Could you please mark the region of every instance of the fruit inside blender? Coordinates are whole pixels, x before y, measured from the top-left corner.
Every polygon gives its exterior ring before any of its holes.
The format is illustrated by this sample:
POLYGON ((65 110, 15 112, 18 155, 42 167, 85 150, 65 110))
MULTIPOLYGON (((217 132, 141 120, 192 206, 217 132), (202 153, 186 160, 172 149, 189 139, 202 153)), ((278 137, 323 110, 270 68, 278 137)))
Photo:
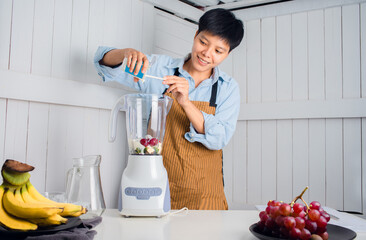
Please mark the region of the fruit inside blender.
POLYGON ((134 154, 143 155, 160 155, 162 150, 162 144, 160 140, 149 135, 147 135, 143 138, 141 138, 133 139, 132 144, 133 144, 134 154))

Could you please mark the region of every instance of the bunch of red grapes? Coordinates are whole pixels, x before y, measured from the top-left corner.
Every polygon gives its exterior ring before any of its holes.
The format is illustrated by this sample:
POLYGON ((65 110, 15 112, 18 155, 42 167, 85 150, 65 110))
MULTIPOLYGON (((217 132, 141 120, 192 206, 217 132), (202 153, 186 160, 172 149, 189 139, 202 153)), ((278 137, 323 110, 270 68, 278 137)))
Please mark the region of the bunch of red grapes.
POLYGON ((309 206, 305 203, 301 195, 290 204, 285 203, 273 200, 268 202, 266 210, 259 213, 260 220, 257 224, 258 230, 267 235, 275 237, 283 238, 307 240, 311 239, 328 240, 327 225, 330 219, 330 215, 324 210, 322 208, 320 203, 316 201, 311 202, 309 206), (306 206, 299 203, 295 203, 297 199, 303 200, 306 206))

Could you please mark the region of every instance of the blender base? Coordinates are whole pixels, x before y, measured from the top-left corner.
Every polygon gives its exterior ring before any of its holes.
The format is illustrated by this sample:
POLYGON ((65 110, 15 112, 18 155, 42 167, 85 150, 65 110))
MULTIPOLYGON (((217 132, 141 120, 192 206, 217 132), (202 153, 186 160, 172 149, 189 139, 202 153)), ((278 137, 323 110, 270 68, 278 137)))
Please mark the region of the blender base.
POLYGON ((170 209, 170 196, 168 176, 165 168, 163 164, 163 160, 161 155, 129 155, 128 162, 126 168, 123 173, 121 182, 120 193, 120 206, 119 208, 121 215, 128 216, 163 216, 169 213, 170 209))

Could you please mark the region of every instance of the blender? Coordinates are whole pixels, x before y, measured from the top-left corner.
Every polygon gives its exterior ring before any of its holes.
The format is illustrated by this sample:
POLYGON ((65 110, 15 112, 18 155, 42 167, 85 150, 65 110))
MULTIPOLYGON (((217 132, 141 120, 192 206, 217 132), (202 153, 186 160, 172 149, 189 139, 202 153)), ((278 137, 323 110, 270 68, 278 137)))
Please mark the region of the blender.
POLYGON ((118 112, 122 110, 126 112, 126 124, 129 152, 128 163, 122 175, 121 184, 119 194, 119 210, 122 215, 127 217, 132 216, 165 216, 170 210, 170 197, 169 184, 167 172, 163 164, 163 159, 161 155, 165 130, 166 117, 169 111, 173 101, 170 97, 162 95, 152 94, 127 94, 118 99, 113 108, 111 114, 109 126, 109 138, 110 142, 114 141, 116 137, 117 120, 118 112))

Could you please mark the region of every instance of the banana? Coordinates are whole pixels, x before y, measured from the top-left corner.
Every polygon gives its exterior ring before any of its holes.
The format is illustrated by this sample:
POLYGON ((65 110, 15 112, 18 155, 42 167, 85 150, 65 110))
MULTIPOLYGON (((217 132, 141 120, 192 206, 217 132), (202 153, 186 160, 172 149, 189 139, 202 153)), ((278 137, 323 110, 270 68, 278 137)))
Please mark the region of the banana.
MULTIPOLYGON (((38 226, 42 226, 59 225, 63 223, 65 223, 69 220, 66 218, 64 218, 58 214, 56 214, 47 218, 33 219, 29 219, 31 222, 37 224, 38 226)), ((32 198, 28 191, 26 185, 23 185, 21 189, 21 195, 24 202, 29 203, 39 203, 46 204, 51 206, 55 206, 54 204, 50 203, 43 202, 43 203, 32 198)))
POLYGON ((87 209, 83 207, 82 210, 77 212, 70 215, 72 217, 79 217, 81 215, 86 213, 87 211, 87 209))
POLYGON ((59 225, 63 223, 65 223, 69 220, 66 218, 64 218, 58 214, 55 214, 49 217, 45 218, 29 219, 31 222, 43 227, 46 226, 59 225))
POLYGON ((35 200, 43 203, 47 203, 52 204, 55 206, 63 208, 64 210, 60 215, 64 217, 73 216, 73 214, 75 214, 81 212, 81 214, 79 216, 87 211, 85 209, 83 213, 83 208, 82 206, 68 203, 59 203, 51 200, 45 197, 37 191, 33 185, 32 185, 29 180, 26 185, 29 195, 35 200))
POLYGON ((47 204, 37 203, 25 203, 20 194, 20 188, 15 190, 11 188, 5 192, 3 199, 3 204, 6 211, 11 214, 17 217, 26 219, 31 218, 46 218, 55 214, 60 213, 64 210, 59 207, 51 206, 47 204))
POLYGON ((21 194, 22 198, 25 203, 40 203, 42 202, 38 201, 31 197, 29 193, 25 184, 21 187, 21 194))
POLYGON ((3 196, 5 191, 4 186, 1 185, 0 188, 0 223, 11 229, 24 230, 24 231, 31 230, 35 230, 39 227, 37 225, 27 221, 20 219, 17 218, 10 215, 4 210, 2 202, 3 196))
POLYGON ((14 196, 17 202, 18 201, 24 203, 24 201, 20 193, 20 189, 22 188, 18 187, 14 192, 14 196))
POLYGON ((62 223, 67 223, 68 219, 61 216, 62 215, 57 214, 52 216, 54 217, 54 218, 62 223))

